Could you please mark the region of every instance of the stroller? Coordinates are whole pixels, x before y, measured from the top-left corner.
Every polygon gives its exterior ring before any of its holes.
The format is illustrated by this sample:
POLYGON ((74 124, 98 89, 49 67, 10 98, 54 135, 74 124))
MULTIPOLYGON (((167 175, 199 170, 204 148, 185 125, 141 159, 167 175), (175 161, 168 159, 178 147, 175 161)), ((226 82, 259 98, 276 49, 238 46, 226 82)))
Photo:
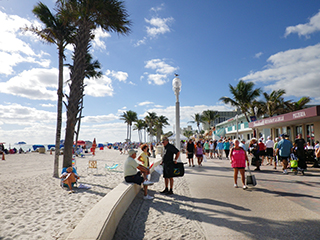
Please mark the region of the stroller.
POLYGON ((299 159, 297 155, 293 153, 291 153, 290 156, 290 167, 292 172, 296 175, 300 172, 301 172, 303 176, 304 174, 305 169, 301 169, 298 165, 299 159))

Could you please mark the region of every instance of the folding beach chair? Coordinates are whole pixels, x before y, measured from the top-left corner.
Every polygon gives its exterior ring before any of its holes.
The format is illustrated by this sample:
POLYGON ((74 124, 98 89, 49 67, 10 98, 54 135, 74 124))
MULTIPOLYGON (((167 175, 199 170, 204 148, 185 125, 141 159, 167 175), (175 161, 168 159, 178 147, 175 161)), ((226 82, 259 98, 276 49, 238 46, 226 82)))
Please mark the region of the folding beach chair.
POLYGON ((95 168, 97 175, 98 173, 98 171, 97 160, 89 160, 88 162, 87 171, 87 175, 90 168, 90 170, 94 170, 95 168))
POLYGON ((111 166, 110 166, 106 164, 105 165, 105 170, 107 175, 107 172, 113 172, 111 171, 118 172, 116 169, 119 167, 119 164, 114 164, 111 166))

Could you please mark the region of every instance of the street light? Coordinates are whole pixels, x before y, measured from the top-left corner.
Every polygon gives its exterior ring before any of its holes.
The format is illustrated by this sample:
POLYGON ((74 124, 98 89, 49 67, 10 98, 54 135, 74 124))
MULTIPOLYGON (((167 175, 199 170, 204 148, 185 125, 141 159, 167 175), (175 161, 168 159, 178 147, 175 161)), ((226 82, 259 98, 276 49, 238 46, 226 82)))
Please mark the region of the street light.
POLYGON ((173 90, 176 97, 176 115, 175 113, 176 119, 176 141, 175 145, 178 150, 180 151, 180 111, 179 96, 179 92, 180 94, 182 84, 180 79, 178 78, 178 74, 175 74, 175 78, 173 79, 172 84, 173 90))

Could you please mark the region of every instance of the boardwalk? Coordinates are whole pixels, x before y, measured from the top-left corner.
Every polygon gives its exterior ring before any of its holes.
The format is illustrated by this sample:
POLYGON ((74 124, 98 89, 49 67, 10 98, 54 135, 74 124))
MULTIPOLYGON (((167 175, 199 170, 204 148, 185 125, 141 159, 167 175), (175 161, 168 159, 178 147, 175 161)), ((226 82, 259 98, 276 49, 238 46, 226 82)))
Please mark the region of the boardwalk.
MULTIPOLYGON (((262 172, 254 173, 259 184, 246 190, 239 188, 233 188, 233 173, 228 160, 212 159, 205 163, 203 167, 188 168, 187 164, 185 177, 176 180, 175 194, 169 197, 158 194, 163 187, 163 181, 151 188, 150 194, 155 196, 155 200, 147 202, 142 200, 142 193, 138 195, 120 223, 114 239, 319 239, 320 231, 320 170, 311 168, 307 171, 305 176, 289 174, 283 175, 280 168, 273 170, 271 166, 262 166, 262 172)), ((240 178, 238 184, 240 185, 240 178)))

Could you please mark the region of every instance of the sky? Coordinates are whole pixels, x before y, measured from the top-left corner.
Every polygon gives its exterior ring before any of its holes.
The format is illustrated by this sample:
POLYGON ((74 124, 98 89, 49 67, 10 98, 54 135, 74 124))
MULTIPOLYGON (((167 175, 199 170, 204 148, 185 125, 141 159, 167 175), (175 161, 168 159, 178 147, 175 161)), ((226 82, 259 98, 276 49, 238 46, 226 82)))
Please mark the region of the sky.
MULTIPOLYGON (((206 110, 226 111, 234 109, 218 100, 224 96, 232 97, 229 90, 229 84, 235 86, 240 79, 253 82, 266 93, 283 88, 286 92, 285 99, 295 101, 304 96, 310 96, 313 104, 320 104, 320 1, 312 0, 271 0, 267 1, 257 0, 212 0, 208 1, 174 0, 125 0, 124 5, 129 14, 129 19, 132 23, 130 35, 122 35, 97 29, 90 51, 94 59, 101 63, 103 76, 99 79, 86 79, 83 116, 79 139, 92 141, 95 137, 98 143, 124 141, 126 137, 127 125, 119 118, 123 112, 130 110, 137 112, 139 120, 144 118, 149 111, 168 118, 170 124, 163 132, 173 131, 175 127, 175 104, 176 98, 172 89, 172 81, 176 72, 183 83, 180 94, 180 123, 181 129, 190 125, 195 129, 191 116, 206 110)), ((45 43, 32 34, 20 31, 23 26, 42 26, 40 21, 33 15, 32 10, 38 1, 28 0, 0 0, 0 141, 12 144, 22 141, 32 144, 53 144, 55 140, 57 110, 58 58, 56 46, 45 43)), ((69 72, 65 67, 64 76, 64 92, 68 93, 69 72)), ((64 107, 61 139, 65 136, 66 111, 64 107)), ((54 14, 55 0, 43 1, 54 14)), ((68 46, 66 63, 71 63, 72 46, 68 46)), ((137 131, 132 131, 132 141, 139 141, 137 131)))

